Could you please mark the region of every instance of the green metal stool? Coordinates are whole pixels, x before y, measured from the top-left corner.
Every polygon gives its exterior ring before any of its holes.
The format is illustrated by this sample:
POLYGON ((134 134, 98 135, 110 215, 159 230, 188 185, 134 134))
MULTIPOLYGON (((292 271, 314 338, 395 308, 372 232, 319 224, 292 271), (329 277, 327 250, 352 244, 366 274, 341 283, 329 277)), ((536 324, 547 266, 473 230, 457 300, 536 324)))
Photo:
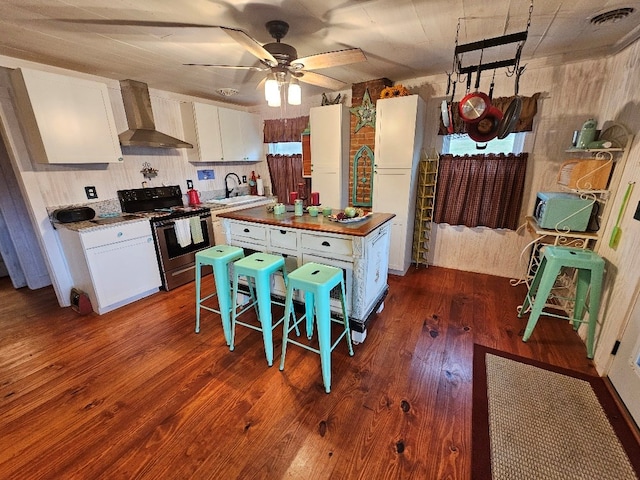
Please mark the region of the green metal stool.
POLYGON ((346 305, 345 288, 342 269, 311 262, 303 265, 288 275, 285 316, 287 320, 284 326, 280 370, 284 368, 287 343, 292 343, 320 355, 323 381, 326 392, 330 394, 331 380, 331 353, 342 338, 346 337, 350 355, 353 356, 353 351, 346 305), (293 328, 297 331, 298 324, 305 318, 307 338, 311 339, 313 329, 314 311, 317 324, 319 349, 292 339, 287 338, 293 328), (305 314, 297 320, 294 316, 294 325, 290 325, 290 313, 293 308, 293 290, 301 290, 305 292, 305 314), (331 319, 330 304, 330 292, 336 285, 340 285, 343 321, 331 319), (344 329, 332 345, 331 341, 331 321, 342 324, 344 329))
POLYGON ((226 245, 218 245, 213 247, 197 252, 195 256, 196 300, 196 317, 195 332, 200 333, 200 320, 201 310, 203 309, 220 314, 226 343, 230 345, 231 333, 230 310, 232 309, 230 291, 229 264, 245 256, 242 248, 226 245), (201 296, 201 271, 202 265, 212 265, 215 285, 215 292, 203 298, 201 296), (214 308, 203 303, 216 296, 217 296, 219 309, 214 308))
POLYGON ((587 342, 587 357, 592 359, 594 355, 594 341, 601 295, 604 270, 604 260, 593 251, 576 248, 556 246, 546 246, 541 263, 535 274, 527 295, 518 315, 520 318, 531 305, 531 311, 523 338, 524 343, 529 339, 541 314, 571 320, 576 331, 581 323, 588 323, 587 342), (577 278, 574 307, 572 317, 567 317, 543 311, 558 275, 563 267, 575 268, 577 272, 577 278), (583 320, 586 304, 587 294, 589 298, 589 320, 583 320))
POLYGON ((272 320, 271 304, 284 305, 283 303, 271 300, 271 275, 280 270, 283 274, 285 285, 288 283, 284 257, 261 252, 256 252, 235 262, 234 265, 233 286, 232 294, 234 302, 231 324, 230 351, 234 351, 235 329, 237 324, 262 332, 267 362, 270 367, 273 363, 273 349, 272 332, 284 319, 286 315, 281 318, 274 324, 272 320), (241 311, 237 312, 238 281, 243 275, 246 279, 252 294, 252 301, 241 311), (257 304, 257 314, 260 326, 237 320, 238 316, 242 314, 246 309, 257 304), (255 286, 255 299, 253 295, 252 279, 255 286))

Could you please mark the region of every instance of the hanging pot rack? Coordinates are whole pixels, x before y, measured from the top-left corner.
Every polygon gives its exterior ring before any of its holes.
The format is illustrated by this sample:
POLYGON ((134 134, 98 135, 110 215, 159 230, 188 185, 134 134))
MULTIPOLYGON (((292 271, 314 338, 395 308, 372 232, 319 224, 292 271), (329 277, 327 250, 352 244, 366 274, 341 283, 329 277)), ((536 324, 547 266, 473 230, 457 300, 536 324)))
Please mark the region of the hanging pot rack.
POLYGON ((457 27, 452 72, 447 74, 447 96, 451 92, 450 101, 442 100, 442 114, 443 122, 449 133, 453 133, 453 118, 451 112, 451 105, 454 101, 456 85, 466 74, 466 93, 463 99, 458 103, 459 115, 464 121, 470 136, 478 141, 488 141, 495 137, 504 138, 513 130, 521 112, 522 100, 518 95, 520 77, 526 66, 520 66, 522 50, 528 36, 533 9, 533 0, 531 0, 528 15, 526 29, 520 32, 499 36, 465 44, 458 44, 461 20, 459 17, 457 27), (496 69, 506 68, 508 77, 514 76, 515 97, 505 112, 499 112, 491 105, 496 69), (484 63, 483 58, 486 49, 517 43, 516 53, 513 58, 484 63), (493 75, 488 96, 479 91, 481 74, 487 70, 493 70, 493 75), (465 53, 480 51, 480 58, 478 63, 464 66, 462 62, 465 53), (479 121, 484 123, 491 110, 489 130, 485 133, 477 129, 479 121), (475 93, 469 93, 475 72, 475 93), (455 72, 456 76, 452 82, 452 77, 455 72))
MULTIPOLYGON (((483 71, 490 70, 495 70, 507 67, 507 76, 515 76, 515 93, 518 94, 519 79, 526 66, 520 66, 522 50, 528 36, 533 9, 533 0, 531 0, 529 8, 526 29, 523 31, 464 44, 458 44, 461 22, 462 18, 458 18, 452 72, 448 74, 447 90, 446 94, 449 95, 452 85, 455 93, 455 85, 462 77, 466 75, 467 94, 472 83, 473 74, 476 74, 475 88, 479 89, 480 76, 483 71), (519 44, 513 58, 483 63, 482 59, 485 50, 515 43, 519 44), (480 63, 463 66, 464 53, 480 51, 480 63), (452 83, 451 76, 456 73, 456 78, 452 83)), ((451 101, 455 100, 452 93, 451 101)))

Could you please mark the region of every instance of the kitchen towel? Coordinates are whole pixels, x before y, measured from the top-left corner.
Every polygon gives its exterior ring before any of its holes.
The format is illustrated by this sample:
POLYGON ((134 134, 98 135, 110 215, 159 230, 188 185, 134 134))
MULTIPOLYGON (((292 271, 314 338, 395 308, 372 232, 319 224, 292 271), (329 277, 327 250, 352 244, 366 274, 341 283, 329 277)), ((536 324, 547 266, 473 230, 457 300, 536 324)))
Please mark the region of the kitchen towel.
POLYGON ((257 178, 256 183, 257 181, 257 195, 262 196, 264 196, 264 186, 263 179, 261 178, 257 178))
POLYGON ((193 216, 189 217, 190 227, 190 231, 192 239, 194 244, 198 244, 203 242, 204 240, 202 228, 200 218, 199 216, 193 216))
POLYGON ((192 243, 191 236, 190 222, 188 218, 182 219, 176 219, 174 222, 174 227, 176 235, 176 238, 180 247, 184 248, 192 243))

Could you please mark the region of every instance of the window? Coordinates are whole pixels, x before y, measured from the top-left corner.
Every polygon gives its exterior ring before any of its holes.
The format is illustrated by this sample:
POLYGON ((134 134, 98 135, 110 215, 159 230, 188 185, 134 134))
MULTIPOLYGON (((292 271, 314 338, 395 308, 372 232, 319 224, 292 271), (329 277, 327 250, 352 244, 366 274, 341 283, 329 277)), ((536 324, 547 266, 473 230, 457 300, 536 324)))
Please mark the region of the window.
POLYGON ((483 144, 486 148, 477 149, 477 143, 466 134, 458 134, 446 135, 443 139, 443 154, 440 161, 434 220, 435 223, 447 223, 451 225, 465 225, 469 227, 486 226, 490 228, 505 228, 516 230, 522 202, 528 154, 523 153, 526 133, 511 133, 504 139, 495 139, 483 144))
POLYGON ((512 133, 503 139, 495 139, 479 145, 486 145, 486 148, 477 148, 478 143, 473 140, 466 134, 453 134, 444 136, 443 141, 442 153, 445 154, 459 155, 496 154, 502 153, 506 154, 511 153, 517 154, 522 153, 526 136, 526 132, 512 133))
POLYGON ((268 143, 268 153, 274 155, 289 155, 302 154, 302 142, 281 142, 277 143, 268 143))

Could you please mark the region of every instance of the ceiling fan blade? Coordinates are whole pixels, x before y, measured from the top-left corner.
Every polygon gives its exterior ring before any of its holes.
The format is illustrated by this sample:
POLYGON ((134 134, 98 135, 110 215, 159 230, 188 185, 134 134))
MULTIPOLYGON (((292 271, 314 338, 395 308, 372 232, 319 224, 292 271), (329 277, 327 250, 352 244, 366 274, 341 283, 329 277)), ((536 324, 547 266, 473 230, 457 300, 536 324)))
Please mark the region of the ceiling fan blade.
POLYGON ((256 90, 263 90, 264 88, 264 84, 266 83, 267 77, 264 77, 258 84, 256 87, 256 90))
POLYGON ((160 21, 138 20, 99 19, 67 19, 61 18, 56 20, 67 23, 78 24, 117 26, 130 26, 151 27, 174 28, 224 28, 217 25, 178 22, 160 21))
POLYGON ((244 70, 259 71, 263 71, 270 70, 267 68, 260 67, 254 66, 238 66, 228 65, 214 64, 192 63, 186 63, 182 65, 189 66, 198 66, 211 67, 229 69, 244 70))
POLYGON ((263 48, 263 46, 245 32, 241 30, 228 27, 219 27, 248 51, 259 59, 264 63, 271 66, 276 66, 278 62, 273 55, 263 48))
POLYGON ((330 90, 338 90, 346 88, 348 84, 339 80, 320 74, 312 72, 303 71, 299 71, 294 75, 301 81, 313 85, 329 89, 330 90))
POLYGON ((322 53, 297 59, 291 63, 294 68, 300 64, 304 70, 312 70, 332 67, 366 61, 366 57, 360 48, 351 48, 353 49, 348 49, 322 53))

